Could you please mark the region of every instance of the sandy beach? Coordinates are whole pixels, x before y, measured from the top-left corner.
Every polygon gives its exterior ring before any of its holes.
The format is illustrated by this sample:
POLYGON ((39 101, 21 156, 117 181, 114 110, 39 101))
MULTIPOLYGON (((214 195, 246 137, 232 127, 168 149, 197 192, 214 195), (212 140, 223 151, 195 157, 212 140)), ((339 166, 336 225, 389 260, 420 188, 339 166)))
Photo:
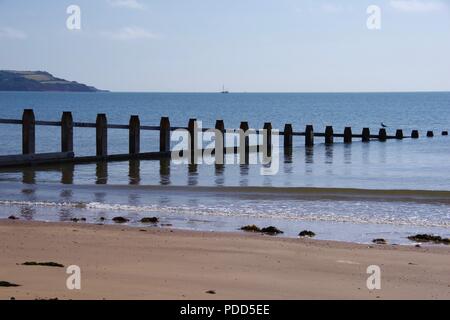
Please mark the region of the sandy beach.
POLYGON ((361 245, 321 241, 277 238, 250 234, 232 233, 228 234, 192 232, 154 228, 144 229, 114 226, 9 221, 1 220, 0 225, 0 280, 20 285, 20 287, 0 288, 1 299, 133 299, 417 299, 450 299, 450 247, 416 247, 361 245), (70 291, 66 287, 66 268, 27 266, 20 265, 27 261, 60 263, 67 267, 74 264, 81 268, 81 290, 70 291), (366 286, 367 268, 371 265, 379 265, 382 271, 382 290, 369 291, 366 286))

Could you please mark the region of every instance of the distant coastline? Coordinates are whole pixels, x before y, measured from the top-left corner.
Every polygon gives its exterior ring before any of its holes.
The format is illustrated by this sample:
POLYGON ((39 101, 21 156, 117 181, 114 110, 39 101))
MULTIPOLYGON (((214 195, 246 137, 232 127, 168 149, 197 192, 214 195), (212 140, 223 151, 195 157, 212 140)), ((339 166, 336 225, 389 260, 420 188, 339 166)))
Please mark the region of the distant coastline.
POLYGON ((27 71, 5 70, 0 70, 0 91, 7 91, 9 92, 13 91, 20 92, 109 92, 104 90, 100 90, 95 87, 76 82, 54 77, 52 74, 44 71, 27 71))

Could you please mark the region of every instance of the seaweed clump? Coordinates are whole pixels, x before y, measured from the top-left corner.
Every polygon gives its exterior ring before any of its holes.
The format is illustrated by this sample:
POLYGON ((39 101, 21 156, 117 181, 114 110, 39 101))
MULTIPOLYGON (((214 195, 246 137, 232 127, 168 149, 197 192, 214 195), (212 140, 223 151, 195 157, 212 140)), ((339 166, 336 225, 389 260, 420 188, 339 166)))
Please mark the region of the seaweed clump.
POLYGON ((261 229, 255 225, 247 225, 249 226, 245 226, 241 228, 242 231, 249 232, 261 232, 261 229))
POLYGON ((417 235, 408 237, 409 240, 415 242, 432 243, 439 244, 443 244, 450 245, 450 239, 448 238, 443 238, 439 236, 430 235, 424 234, 419 234, 417 235))
POLYGON ((64 268, 64 265, 54 262, 26 262, 21 265, 26 266, 36 266, 53 267, 64 268))
POLYGON ((387 243, 388 242, 384 239, 380 239, 382 238, 378 239, 374 239, 372 242, 375 244, 382 245, 386 245, 387 243))
POLYGON ((150 218, 145 218, 141 219, 141 221, 139 222, 147 224, 149 223, 152 224, 156 224, 160 221, 159 220, 157 217, 152 217, 150 218))
POLYGON ((129 219, 127 219, 123 217, 116 217, 112 219, 115 223, 121 224, 129 222, 129 219))
POLYGON ((306 230, 303 231, 299 233, 299 237, 307 237, 312 238, 316 236, 316 234, 314 232, 306 230))
POLYGON ((268 235, 274 235, 283 234, 284 232, 280 230, 273 226, 272 226, 265 228, 261 229, 261 232, 268 235))
POLYGON ((0 281, 0 287, 17 287, 21 286, 13 283, 11 283, 7 281, 0 281))

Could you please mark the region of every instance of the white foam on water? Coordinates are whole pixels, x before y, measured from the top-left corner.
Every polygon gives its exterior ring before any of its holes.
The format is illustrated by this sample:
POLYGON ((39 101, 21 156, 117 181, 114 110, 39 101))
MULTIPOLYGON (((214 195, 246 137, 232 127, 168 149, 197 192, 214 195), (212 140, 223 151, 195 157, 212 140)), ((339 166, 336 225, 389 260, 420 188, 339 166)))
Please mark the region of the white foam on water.
POLYGON ((379 202, 349 201, 246 201, 237 202, 230 200, 219 200, 215 203, 199 204, 180 203, 176 205, 165 204, 149 204, 145 205, 117 204, 94 202, 60 202, 0 200, 0 206, 9 207, 7 206, 62 208, 95 211, 128 212, 140 214, 149 213, 160 213, 170 215, 195 215, 215 217, 240 217, 266 219, 278 219, 298 221, 311 221, 365 224, 380 224, 405 226, 450 228, 450 207, 443 205, 407 203, 379 202))

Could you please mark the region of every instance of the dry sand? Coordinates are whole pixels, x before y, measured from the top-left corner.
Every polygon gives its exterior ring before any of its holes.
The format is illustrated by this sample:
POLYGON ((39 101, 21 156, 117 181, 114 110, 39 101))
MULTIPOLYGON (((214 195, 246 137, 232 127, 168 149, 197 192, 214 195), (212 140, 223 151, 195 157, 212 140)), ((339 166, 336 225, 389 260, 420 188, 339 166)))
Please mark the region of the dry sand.
POLYGON ((52 299, 292 299, 450 299, 450 247, 419 248, 392 246, 373 246, 321 241, 286 239, 255 235, 192 232, 152 228, 142 229, 114 226, 9 221, 1 220, 0 225, 0 281, 7 281, 22 285, 16 288, 0 288, 0 299, 52 299), (66 265, 79 265, 82 272, 82 291, 69 291, 66 287, 67 274, 65 268, 21 266, 24 261, 57 262, 66 265), (382 290, 369 291, 366 286, 367 275, 366 270, 369 265, 379 265, 382 271, 382 290), (206 294, 210 290, 214 290, 216 295, 206 294))

